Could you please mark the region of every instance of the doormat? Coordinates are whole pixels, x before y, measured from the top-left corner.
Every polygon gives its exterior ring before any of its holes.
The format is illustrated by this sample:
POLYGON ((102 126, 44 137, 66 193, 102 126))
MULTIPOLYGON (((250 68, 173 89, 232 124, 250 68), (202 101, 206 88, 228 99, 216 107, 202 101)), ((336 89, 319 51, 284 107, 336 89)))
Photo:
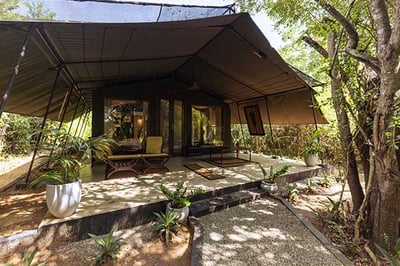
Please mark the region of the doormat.
POLYGON ((215 158, 207 159, 200 159, 203 161, 223 168, 230 167, 241 166, 246 164, 251 163, 251 161, 239 158, 233 157, 223 157, 222 159, 217 157, 213 157, 215 158))
POLYGON ((183 166, 206 178, 210 180, 221 179, 226 177, 205 168, 199 165, 194 163, 195 164, 184 164, 183 166))

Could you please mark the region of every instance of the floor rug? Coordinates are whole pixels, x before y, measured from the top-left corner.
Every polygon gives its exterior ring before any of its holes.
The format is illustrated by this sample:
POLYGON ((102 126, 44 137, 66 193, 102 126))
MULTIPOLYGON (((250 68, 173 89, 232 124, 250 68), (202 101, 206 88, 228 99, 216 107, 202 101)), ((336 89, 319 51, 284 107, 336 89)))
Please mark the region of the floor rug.
POLYGON ((245 165, 249 163, 251 163, 251 161, 239 158, 233 157, 223 157, 222 160, 222 165, 221 163, 221 159, 217 157, 212 157, 211 160, 209 158, 205 159, 200 159, 203 161, 217 166, 225 168, 228 167, 232 167, 245 165))
POLYGON ((210 180, 221 179, 226 177, 212 171, 199 165, 195 163, 191 164, 184 164, 185 167, 206 178, 210 180))

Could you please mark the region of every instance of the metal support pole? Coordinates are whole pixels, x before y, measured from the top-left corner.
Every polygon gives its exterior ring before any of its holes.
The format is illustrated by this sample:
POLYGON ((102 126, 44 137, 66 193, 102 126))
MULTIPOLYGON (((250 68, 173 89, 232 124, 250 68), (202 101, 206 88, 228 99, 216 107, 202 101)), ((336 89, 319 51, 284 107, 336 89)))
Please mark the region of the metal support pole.
POLYGON ((312 89, 310 89, 310 95, 312 104, 313 118, 314 122, 315 130, 318 130, 317 120, 316 118, 315 107, 315 103, 314 96, 312 92, 312 89))
POLYGON ((83 114, 84 114, 85 108, 83 107, 79 117, 78 123, 75 131, 74 136, 76 136, 81 122, 83 114))
POLYGON ((43 119, 41 127, 41 131, 38 136, 36 142, 32 158, 27 175, 25 182, 28 183, 34 162, 39 146, 43 134, 42 130, 44 129, 50 108, 53 99, 54 93, 58 79, 60 75, 60 72, 62 68, 60 65, 57 70, 57 73, 52 87, 48 101, 48 102, 43 119))
POLYGON ((0 105, 0 118, 3 112, 9 95, 12 89, 17 76, 19 72, 19 68, 21 64, 22 60, 25 55, 27 46, 31 38, 33 31, 35 27, 34 25, 31 25, 23 43, 17 62, 14 68, 14 70, 11 76, 6 90, 4 94, 3 95, 0 105))
MULTIPOLYGON (((316 131, 318 130, 318 126, 316 117, 315 106, 315 102, 314 98, 313 91, 314 90, 310 89, 310 94, 312 105, 313 117, 315 129, 316 131)), ((317 139, 319 145, 320 143, 320 137, 318 135, 317 139)), ((321 163, 324 164, 324 161, 322 157, 321 158, 321 163)))
MULTIPOLYGON (((88 125, 90 120, 88 119, 86 119, 85 125, 83 129, 82 136, 83 137, 86 131, 86 129, 88 125)), ((89 118, 91 111, 90 113, 90 109, 87 114, 88 118, 89 118)))
POLYGON ((82 133, 83 133, 84 133, 84 129, 86 128, 87 123, 87 119, 89 112, 88 110, 84 115, 84 117, 83 122, 78 134, 78 137, 81 137, 82 133), (82 131, 83 129, 83 132, 82 131))
POLYGON ((59 124, 58 130, 61 130, 62 125, 64 121, 65 117, 68 107, 68 106, 70 102, 73 91, 73 87, 71 86, 70 90, 67 93, 67 98, 64 103, 62 107, 61 108, 60 112, 62 112, 60 122, 60 126, 59 124))
POLYGON ((242 137, 244 141, 244 133, 241 119, 239 106, 237 102, 236 103, 238 114, 239 121, 241 129, 242 137))
POLYGON ((80 101, 80 97, 79 97, 74 111, 73 116, 71 120, 71 122, 68 132, 68 134, 70 134, 73 123, 74 120, 77 112, 77 110, 79 106, 80 101))
POLYGON ((277 154, 275 144, 273 133, 271 122, 270 114, 269 110, 269 106, 267 96, 265 96, 264 99, 266 106, 268 121, 270 131, 272 146, 273 144, 274 153, 273 158, 277 158, 277 154))
MULTIPOLYGON (((62 113, 60 123, 58 129, 58 131, 60 131, 62 127, 63 122, 66 114, 71 97, 71 96, 73 92, 73 87, 71 87, 69 91, 67 93, 67 98, 64 104, 64 105, 60 108, 64 110, 60 110, 62 113)), ((56 138, 53 143, 52 148, 50 152, 49 157, 47 164, 47 167, 49 167, 50 161, 52 157, 54 150, 54 146, 57 140, 56 138)))

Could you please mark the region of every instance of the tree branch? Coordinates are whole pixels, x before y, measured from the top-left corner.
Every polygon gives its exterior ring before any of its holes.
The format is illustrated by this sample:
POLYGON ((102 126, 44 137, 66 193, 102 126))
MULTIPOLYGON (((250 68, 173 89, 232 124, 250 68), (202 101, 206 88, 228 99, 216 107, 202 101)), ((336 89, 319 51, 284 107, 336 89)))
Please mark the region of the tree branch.
MULTIPOLYGON (((389 17, 388 14, 385 3, 385 0, 370 0, 370 9, 375 29, 377 36, 378 47, 383 47, 389 42, 391 34, 391 30, 389 17)), ((398 5, 400 1, 396 0, 396 5, 398 5)))
POLYGON ((347 47, 351 49, 356 49, 359 41, 359 36, 353 24, 335 8, 331 5, 327 3, 323 0, 315 0, 317 4, 318 4, 325 10, 334 18, 339 22, 347 33, 349 37, 349 39, 347 43, 347 47))
POLYGON ((354 58, 363 63, 372 69, 379 75, 380 71, 380 67, 378 59, 367 54, 361 52, 355 49, 351 49, 347 47, 345 49, 346 53, 347 53, 354 58))
POLYGON ((305 42, 312 47, 325 58, 328 58, 329 56, 327 51, 317 42, 310 37, 308 36, 302 36, 301 39, 305 42))
MULTIPOLYGON (((344 16, 334 7, 327 3, 323 0, 315 0, 317 4, 318 4, 332 16, 335 20, 339 22, 350 38, 347 42, 345 50, 348 54, 357 60, 363 63, 367 66, 371 68, 375 72, 378 74, 380 73, 380 65, 378 59, 358 50, 357 49, 359 38, 358 34, 354 26, 347 18, 351 9, 352 5, 353 7, 354 0, 350 5, 348 10, 346 16, 344 16)), ((335 60, 337 53, 338 49, 335 53, 334 60, 335 60)), ((396 1, 400 1, 400 0, 396 0, 396 1)), ((380 1, 376 0, 374 1, 380 1)))
POLYGON ((397 53, 399 48, 400 50, 400 1, 398 0, 395 3, 395 16, 393 25, 393 29, 391 38, 390 42, 393 49, 396 49, 397 53))

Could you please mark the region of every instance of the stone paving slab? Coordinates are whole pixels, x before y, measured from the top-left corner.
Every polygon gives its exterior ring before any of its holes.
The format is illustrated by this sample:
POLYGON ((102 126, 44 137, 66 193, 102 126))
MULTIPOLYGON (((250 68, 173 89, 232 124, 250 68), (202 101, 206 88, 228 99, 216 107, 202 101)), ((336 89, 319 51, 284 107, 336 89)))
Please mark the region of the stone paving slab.
POLYGON ((202 231, 199 248, 200 253, 199 260, 196 264, 209 266, 218 265, 333 265, 343 265, 301 222, 298 218, 294 215, 279 201, 269 198, 263 198, 259 200, 238 206, 202 217, 198 220, 202 231))

